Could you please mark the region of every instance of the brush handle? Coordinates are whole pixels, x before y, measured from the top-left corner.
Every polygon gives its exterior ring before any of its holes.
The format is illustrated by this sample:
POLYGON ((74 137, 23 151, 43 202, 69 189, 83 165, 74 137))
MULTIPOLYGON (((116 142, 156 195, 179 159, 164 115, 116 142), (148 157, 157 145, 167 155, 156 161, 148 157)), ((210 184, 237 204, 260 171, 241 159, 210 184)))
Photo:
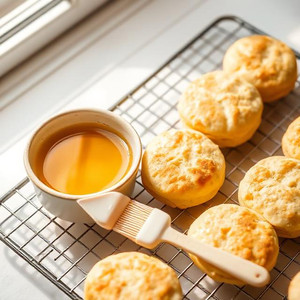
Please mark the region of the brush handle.
POLYGON ((260 287, 265 286, 269 282, 270 278, 269 272, 264 268, 252 262, 222 250, 209 245, 203 243, 197 240, 179 232, 170 227, 168 227, 165 231, 162 236, 162 240, 179 247, 183 249, 189 253, 193 254, 223 271, 244 282, 253 286, 260 287))

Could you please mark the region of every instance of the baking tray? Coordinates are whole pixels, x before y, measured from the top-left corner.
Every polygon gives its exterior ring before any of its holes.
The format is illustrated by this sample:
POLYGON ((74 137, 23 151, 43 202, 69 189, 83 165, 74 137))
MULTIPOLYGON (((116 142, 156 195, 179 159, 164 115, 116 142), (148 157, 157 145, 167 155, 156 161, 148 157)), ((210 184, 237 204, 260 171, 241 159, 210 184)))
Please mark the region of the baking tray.
MULTIPOLYGON (((186 253, 173 246, 163 243, 151 251, 137 245, 117 233, 105 230, 96 225, 76 224, 61 220, 53 216, 42 207, 35 196, 31 183, 26 178, 0 198, 0 237, 3 242, 64 292, 72 299, 82 299, 84 282, 87 273, 96 262, 111 254, 126 251, 140 251, 155 256, 169 265, 177 272, 184 294, 184 299, 269 299, 273 300, 286 299, 287 288, 291 279, 300 269, 300 239, 280 239, 280 251, 277 264, 271 272, 271 283, 263 288, 255 288, 248 286, 241 287, 215 282, 193 264, 186 253)), ((111 109, 130 122, 140 135, 144 147, 156 135, 165 130, 181 127, 176 107, 178 98, 188 83, 204 73, 221 68, 223 56, 227 48, 236 40, 245 36, 264 33, 248 23, 234 16, 226 16, 215 21, 175 55, 149 78, 111 109)), ((226 160, 226 179, 218 194, 209 202, 187 210, 174 209, 162 204, 145 191, 138 175, 133 196, 138 201, 163 210, 171 215, 173 227, 185 233, 193 220, 209 207, 222 203, 237 203, 237 195, 238 185, 247 170, 258 161, 271 155, 282 155, 281 146, 281 138, 289 123, 300 114, 300 86, 298 78, 294 91, 288 96, 278 101, 265 105, 262 122, 258 130, 250 140, 238 147, 222 150, 226 160)), ((300 55, 296 54, 299 63, 300 55)))

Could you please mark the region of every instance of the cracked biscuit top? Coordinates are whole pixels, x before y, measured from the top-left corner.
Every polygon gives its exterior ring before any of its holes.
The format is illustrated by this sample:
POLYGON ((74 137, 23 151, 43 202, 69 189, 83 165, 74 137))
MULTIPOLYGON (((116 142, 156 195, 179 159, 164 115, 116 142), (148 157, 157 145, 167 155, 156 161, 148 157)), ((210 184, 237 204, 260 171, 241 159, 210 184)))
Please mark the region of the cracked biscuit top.
POLYGON ((293 238, 300 236, 300 160, 289 158, 282 156, 273 156, 260 161, 248 170, 245 176, 240 183, 239 188, 238 197, 240 204, 255 210, 262 215, 273 225, 279 236, 293 238))
POLYGON ((289 126, 282 139, 282 149, 285 156, 293 158, 298 159, 300 160, 300 116, 294 120, 289 126))
POLYGON ((184 208, 200 204, 212 198, 223 183, 225 174, 225 163, 223 155, 217 145, 201 133, 191 130, 177 130, 173 129, 155 137, 148 145, 143 156, 142 165, 142 178, 145 188, 155 197, 159 200, 173 206, 184 208))
MULTIPOLYGON (((253 262, 264 267, 268 270, 272 269, 276 263, 279 249, 277 236, 275 231, 269 223, 261 216, 254 211, 234 204, 221 204, 208 209, 195 220, 189 228, 188 235, 200 241, 212 246, 216 247, 253 262)), ((195 256, 190 254, 191 258, 198 267, 212 278, 218 281, 241 285, 244 283, 236 279, 227 273, 216 268, 210 264, 195 256)))
POLYGON ((150 300, 178 300, 182 299, 182 291, 176 274, 174 270, 166 264, 162 262, 158 259, 139 252, 126 252, 109 256, 98 262, 94 266, 88 274, 85 283, 85 300, 98 300, 102 299, 109 300, 137 300, 141 299, 150 300))
POLYGON ((184 124, 191 128, 199 131, 205 134, 220 146, 235 146, 244 142, 251 137, 260 124, 263 107, 263 104, 259 93, 253 85, 241 79, 233 74, 227 74, 221 71, 214 71, 204 75, 189 84, 179 100, 178 107, 178 111, 184 124))
POLYGON ((288 94, 294 87, 297 76, 297 65, 295 55, 289 47, 280 41, 267 36, 257 35, 245 37, 231 45, 225 54, 223 61, 223 68, 225 72, 233 73, 253 84, 257 88, 261 95, 264 102, 270 102, 278 99, 288 94))

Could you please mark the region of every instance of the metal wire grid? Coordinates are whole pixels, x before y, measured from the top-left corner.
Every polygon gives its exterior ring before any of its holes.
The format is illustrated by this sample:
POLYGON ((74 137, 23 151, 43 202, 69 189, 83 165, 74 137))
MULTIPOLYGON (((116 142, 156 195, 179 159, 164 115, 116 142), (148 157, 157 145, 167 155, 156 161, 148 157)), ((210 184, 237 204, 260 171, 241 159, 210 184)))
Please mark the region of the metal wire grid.
MULTIPOLYGON (((300 270, 300 239, 280 239, 280 252, 276 266, 271 272, 271 283, 265 288, 242 287, 217 283, 211 279, 194 265, 186 253, 168 244, 161 244, 155 249, 150 251, 113 232, 105 230, 96 225, 76 224, 61 220, 51 215, 39 204, 29 180, 25 179, 1 198, 0 205, 1 226, 0 231, 1 240, 73 299, 80 299, 83 295, 83 285, 86 274, 97 261, 111 254, 126 251, 141 251, 155 256, 164 261, 176 271, 182 287, 185 299, 286 299, 287 288, 292 276, 300 270)), ((171 59, 156 73, 112 109, 133 124, 141 137, 144 146, 157 134, 170 128, 181 128, 176 108, 178 98, 187 84, 201 74, 220 68, 224 53, 230 44, 241 37, 261 32, 247 23, 235 17, 225 17, 218 20, 211 25, 194 40, 171 59)), ((273 155, 281 155, 281 138, 289 123, 300 114, 300 84, 298 79, 295 89, 289 96, 274 103, 265 105, 262 124, 250 141, 238 147, 222 150, 226 160, 226 179, 218 194, 209 202, 190 209, 182 210, 171 208, 159 202, 145 191, 138 176, 133 196, 137 200, 145 204, 162 209, 171 215, 173 227, 185 233, 192 221, 209 207, 222 203, 237 203, 237 191, 239 182, 249 168, 261 159, 273 155)))

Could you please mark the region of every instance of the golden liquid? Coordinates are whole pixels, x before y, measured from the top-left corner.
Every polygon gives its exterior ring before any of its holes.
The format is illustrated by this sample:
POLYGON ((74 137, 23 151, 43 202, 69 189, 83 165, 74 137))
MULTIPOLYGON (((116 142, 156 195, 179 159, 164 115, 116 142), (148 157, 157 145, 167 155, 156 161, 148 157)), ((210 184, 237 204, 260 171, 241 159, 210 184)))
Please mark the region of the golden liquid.
POLYGON ((69 194, 80 195, 94 193, 105 189, 120 181, 127 172, 131 164, 131 152, 126 142, 115 133, 101 128, 97 128, 86 125, 84 128, 72 127, 59 132, 55 135, 47 140, 41 148, 40 155, 35 164, 35 171, 38 177, 48 186, 58 191, 69 194))

